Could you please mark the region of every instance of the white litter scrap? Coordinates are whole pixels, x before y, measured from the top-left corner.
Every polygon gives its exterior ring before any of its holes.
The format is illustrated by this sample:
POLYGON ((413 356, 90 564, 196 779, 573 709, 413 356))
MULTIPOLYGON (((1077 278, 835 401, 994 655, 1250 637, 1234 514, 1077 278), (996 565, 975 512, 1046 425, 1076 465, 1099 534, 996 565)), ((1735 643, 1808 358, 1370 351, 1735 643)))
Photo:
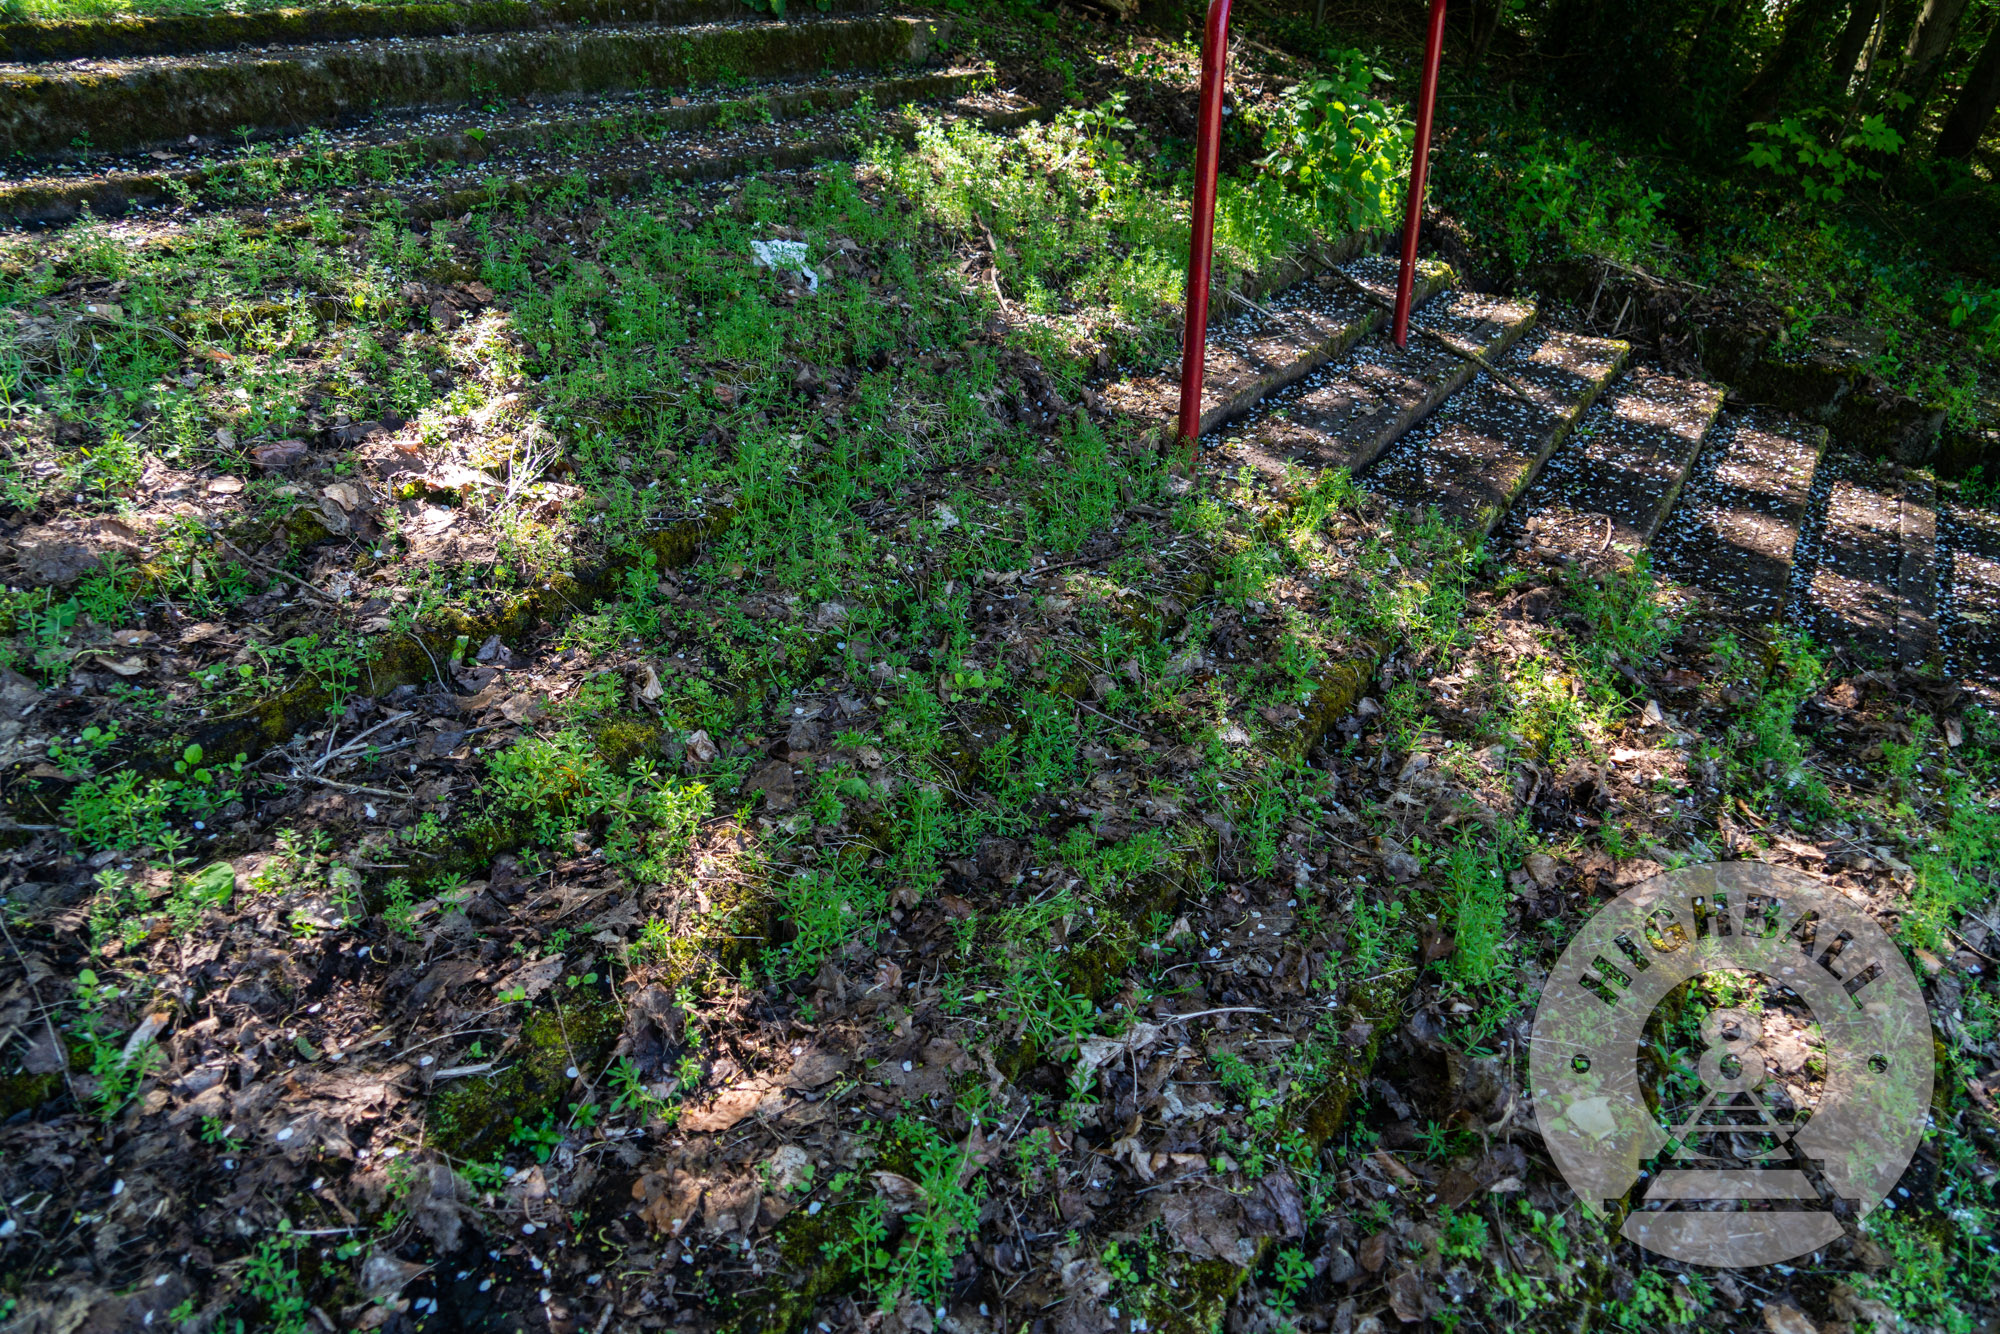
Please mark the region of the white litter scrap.
POLYGON ((818 274, 806 263, 808 249, 805 242, 773 239, 769 240, 753 240, 750 245, 757 264, 762 267, 796 270, 805 281, 810 291, 816 291, 819 284, 818 274))

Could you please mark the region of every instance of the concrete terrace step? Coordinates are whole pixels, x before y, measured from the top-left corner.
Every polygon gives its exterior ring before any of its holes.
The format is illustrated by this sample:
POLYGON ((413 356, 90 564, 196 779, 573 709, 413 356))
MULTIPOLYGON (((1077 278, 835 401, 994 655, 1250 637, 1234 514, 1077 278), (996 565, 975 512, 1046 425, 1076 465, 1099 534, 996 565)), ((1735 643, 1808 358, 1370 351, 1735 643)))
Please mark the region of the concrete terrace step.
POLYGON ((1623 368, 1631 350, 1627 342, 1539 328, 1519 340, 1500 367, 1527 392, 1526 400, 1484 372, 1449 400, 1437 414, 1395 442, 1365 480, 1367 487, 1407 508, 1437 508, 1444 517, 1482 536, 1490 532, 1527 489, 1546 461, 1623 368))
MULTIPOLYGON (((99 15, 72 19, 0 23, 0 62, 32 63, 174 54, 281 45, 531 30, 570 25, 692 24, 737 20, 744 15, 742 0, 471 0, 467 2, 272 9, 252 13, 220 12, 195 15, 99 15)), ((864 12, 876 6, 867 0, 824 0, 820 10, 844 13, 864 12)))
POLYGON ((1666 522, 1722 405, 1722 387, 1637 367, 1610 389, 1548 463, 1502 525, 1503 536, 1589 564, 1621 560, 1650 545, 1666 522))
POLYGON ((1785 610, 1793 560, 1826 430, 1759 409, 1726 417, 1699 458, 1684 495, 1656 543, 1657 567, 1680 581, 1707 591, 1717 604, 1745 616, 1776 620, 1785 610))
POLYGON ((789 23, 747 22, 672 28, 649 26, 357 42, 49 68, 12 66, 0 70, 0 152, 49 157, 82 140, 98 151, 123 152, 235 132, 242 126, 267 136, 393 109, 457 106, 489 99, 612 93, 701 85, 736 77, 779 78, 924 60, 941 27, 921 17, 884 16, 789 23))
MULTIPOLYGON (((1332 277, 1295 284, 1256 308, 1211 324, 1205 352, 1201 433, 1205 435, 1256 407, 1260 401, 1342 355, 1384 322, 1387 313, 1332 277)), ((1145 430, 1169 439, 1177 423, 1180 395, 1175 372, 1124 380, 1105 387, 1098 396, 1102 407, 1129 415, 1145 430)), ((1374 294, 1392 298, 1397 266, 1385 256, 1368 256, 1341 267, 1343 272, 1374 294)), ((1414 299, 1424 301, 1453 281, 1450 269, 1428 260, 1419 267, 1414 299)))
POLYGON ((1946 490, 1940 514, 1940 538, 1948 552, 1941 578, 1944 594, 1940 610, 1941 654, 1948 676, 1976 687, 1989 708, 2000 706, 2000 513, 1991 508, 1965 504, 1952 486, 1946 490))
POLYGON ((73 169, 0 185, 0 218, 19 226, 72 222, 87 207, 98 218, 176 204, 189 191, 203 204, 268 203, 291 191, 337 194, 426 174, 540 172, 609 154, 646 155, 670 174, 688 175, 696 164, 734 159, 836 134, 839 114, 867 104, 883 111, 957 97, 956 112, 986 117, 1029 108, 1024 99, 971 91, 989 76, 981 69, 959 69, 888 78, 849 74, 683 97, 651 92, 583 105, 568 102, 511 106, 498 113, 454 111, 382 117, 350 129, 212 155, 192 148, 179 155, 131 155, 93 170, 73 169))
MULTIPOLYGON (((1247 466, 1274 495, 1289 492, 1295 479, 1342 468, 1358 474, 1370 465, 1400 436, 1434 410, 1470 379, 1478 367, 1442 348, 1432 339, 1413 335, 1406 350, 1398 351, 1385 339, 1371 341, 1336 362, 1298 378, 1295 386, 1268 398, 1249 422, 1202 455, 1200 467, 1206 473, 1234 475, 1247 466)), ((1422 307, 1412 318, 1417 326, 1437 330, 1493 359, 1532 329, 1536 312, 1532 305, 1454 291, 1422 307)))
MULTIPOLYGON (((513 175, 492 174, 473 164, 417 186, 348 194, 341 202, 350 208, 388 199, 398 200, 412 218, 432 219, 458 215, 495 199, 528 200, 539 190, 581 175, 600 196, 636 196, 665 183, 718 180, 755 171, 782 171, 853 155, 858 141, 846 112, 765 127, 722 138, 686 134, 664 147, 635 143, 579 158, 551 150, 535 160, 517 160, 513 175)), ((934 108, 945 121, 975 120, 988 130, 1009 130, 1045 114, 1040 107, 1007 94, 978 94, 934 108)), ((869 136, 914 142, 916 126, 913 120, 893 114, 875 118, 869 136)))
POLYGON ((1888 666, 1917 670, 1934 664, 1937 654, 1937 516, 1934 484, 1928 474, 1908 472, 1880 461, 1848 456, 1823 460, 1813 495, 1820 510, 1809 517, 1795 560, 1789 619, 1822 640, 1888 666))

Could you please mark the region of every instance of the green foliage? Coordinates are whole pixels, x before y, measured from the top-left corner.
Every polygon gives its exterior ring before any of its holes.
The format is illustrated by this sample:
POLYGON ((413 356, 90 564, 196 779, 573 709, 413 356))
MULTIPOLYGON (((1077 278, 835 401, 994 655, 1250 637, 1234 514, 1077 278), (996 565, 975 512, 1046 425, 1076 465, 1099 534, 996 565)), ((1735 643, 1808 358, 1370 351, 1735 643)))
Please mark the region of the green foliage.
MULTIPOLYGON (((853 1270, 881 1312, 893 1310, 907 1297, 931 1307, 943 1301, 953 1264, 977 1230, 980 1203, 985 1194, 985 1182, 975 1179, 980 1167, 965 1148, 942 1139, 928 1123, 898 1116, 891 1129, 892 1141, 911 1156, 914 1194, 895 1205, 902 1212, 899 1237, 892 1232, 889 1211, 881 1199, 870 1198, 847 1214, 847 1234, 822 1244, 826 1257, 853 1270)), ((847 1183, 836 1177, 836 1190, 847 1183)))
POLYGON ((1359 50, 1329 51, 1322 62, 1331 75, 1299 83, 1257 112, 1265 153, 1258 163, 1268 177, 1311 200, 1320 227, 1333 236, 1390 224, 1398 215, 1414 129, 1403 108, 1372 94, 1374 82, 1390 78, 1359 50))
POLYGON ((1619 701, 1627 697, 1627 685, 1614 668, 1621 662, 1642 663, 1654 658, 1673 640, 1680 624, 1661 603, 1659 583, 1651 570, 1650 554, 1642 552, 1629 564, 1598 577, 1572 577, 1566 589, 1586 622, 1586 632, 1575 645, 1580 656, 1593 667, 1592 683, 1595 690, 1619 701))
MULTIPOLYGON (((1911 1326, 1944 1331, 1948 1334, 1969 1334, 1980 1327, 1973 1316, 1977 1304, 1990 1296, 2000 1282, 2000 1217, 1990 1188, 1973 1168, 1971 1146, 1962 1144, 1955 1156, 1958 1170, 1947 1176, 1966 1197, 1955 1202, 1947 1215, 1929 1220, 1899 1210, 1879 1209, 1862 1224, 1866 1232, 1889 1253, 1889 1263, 1878 1273, 1856 1276, 1856 1285, 1864 1294, 1882 1302, 1911 1326)), ((1949 1137, 1938 1137, 1940 1147, 1949 1142, 1949 1137)))
MULTIPOLYGON (((1125 143, 1121 102, 1062 112, 1050 123, 1007 134, 987 133, 972 122, 921 121, 913 149, 882 141, 870 147, 869 156, 925 216, 971 238, 1005 237, 995 257, 1002 293, 1063 334, 1041 347, 1046 356, 1066 359, 1086 328, 1111 339, 1116 354, 1158 354, 1171 344, 1171 311, 1180 303, 1188 235, 1182 162, 1157 152, 1134 153, 1125 143)), ((1218 275, 1254 269, 1314 234, 1319 213, 1309 199, 1224 177, 1220 182, 1214 235, 1218 275)))
POLYGON ((1505 931, 1507 910, 1511 896, 1494 852, 1469 838, 1453 846, 1446 858, 1446 894, 1452 913, 1457 947, 1447 960, 1449 974, 1464 987, 1485 987, 1512 973, 1505 931))
POLYGON ((1600 142, 1537 124, 1531 115, 1479 127, 1477 151, 1467 151, 1457 136, 1441 144, 1432 178, 1441 199, 1486 225, 1485 239, 1519 268, 1539 259, 1578 254, 1600 255, 1628 262, 1654 262, 1654 250, 1673 236, 1661 213, 1669 192, 1652 174, 1600 142))
POLYGON ((662 774, 647 760, 635 761, 625 776, 614 773, 595 743, 581 731, 565 729, 547 737, 530 736, 493 755, 488 762, 489 780, 501 809, 526 819, 536 842, 545 847, 567 847, 577 832, 602 825, 607 859, 652 882, 667 879, 692 842, 696 828, 711 806, 707 787, 684 783, 662 774))
MULTIPOLYGON (((1941 789, 1938 813, 1930 817, 1929 837, 1916 840, 1910 854, 1913 877, 1908 904, 1899 919, 1898 932, 1906 941, 1923 948, 1942 952, 1947 946, 1947 934, 1961 914, 1988 899, 1993 868, 2000 865, 2000 811, 1991 796, 2000 784, 2000 757, 1996 757, 1994 722, 1980 709, 1968 718, 1970 737, 1953 762, 1935 766, 1941 789)), ((1918 736, 1910 747, 1912 768, 1926 736, 1918 736)))
MULTIPOLYGON (((305 1334, 313 1327, 309 1320, 311 1307, 303 1291, 297 1268, 296 1253, 306 1245, 306 1238, 293 1232, 288 1220, 281 1220, 279 1232, 262 1238, 244 1263, 242 1295, 257 1307, 257 1323, 248 1327, 266 1334, 305 1334)), ((236 1334, 244 1334, 246 1325, 240 1317, 232 1322, 236 1334)))
POLYGON ((123 994, 115 984, 100 981, 93 969, 82 969, 76 976, 76 998, 78 1015, 72 1030, 83 1047, 92 1088, 87 1096, 101 1120, 109 1123, 132 1100, 148 1072, 162 1060, 157 1044, 148 1038, 127 1054, 117 1028, 105 1013, 105 1007, 123 994))
POLYGON ((159 844, 171 828, 167 820, 172 794, 167 784, 159 780, 142 781, 137 773, 128 769, 104 777, 93 778, 80 785, 64 805, 64 817, 74 838, 83 846, 94 849, 123 849, 159 844))
POLYGON ((1841 114, 1826 108, 1811 108, 1775 121, 1751 124, 1752 142, 1742 161, 1785 182, 1784 188, 1797 190, 1814 203, 1838 201, 1857 183, 1881 180, 1882 172, 1869 164, 1869 155, 1893 154, 1902 147, 1903 137, 1879 114, 1863 116, 1851 131, 1843 132, 1841 114))
POLYGON ((1819 688, 1825 677, 1825 665, 1804 633, 1782 631, 1772 636, 1769 665, 1756 661, 1736 639, 1726 636, 1712 646, 1726 676, 1735 683, 1742 698, 1727 736, 1731 781, 1753 808, 1762 809, 1773 799, 1793 802, 1812 812, 1830 811, 1832 800, 1824 781, 1806 765, 1806 745, 1795 729, 1796 716, 1804 701, 1819 688))
POLYGON ((1963 330, 1967 338, 1987 356, 2000 356, 2000 288, 1967 283, 1963 278, 1955 278, 1945 295, 1947 327, 1963 330))

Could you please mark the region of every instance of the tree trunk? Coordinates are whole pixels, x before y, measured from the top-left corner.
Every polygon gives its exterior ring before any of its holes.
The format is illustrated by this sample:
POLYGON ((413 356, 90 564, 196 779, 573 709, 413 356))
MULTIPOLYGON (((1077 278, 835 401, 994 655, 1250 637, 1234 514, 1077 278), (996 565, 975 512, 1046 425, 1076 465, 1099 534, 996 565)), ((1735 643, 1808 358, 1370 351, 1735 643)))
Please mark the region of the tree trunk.
POLYGON ((1977 147, 2000 102, 2000 16, 1996 16, 1993 27, 1943 126, 1934 150, 1938 158, 1967 160, 1977 147))
POLYGON ((1969 0, 1927 0, 1905 48, 1903 68, 1896 90, 1913 99, 1898 118, 1898 126, 1907 141, 1918 130, 1940 72, 1950 52, 1959 22, 1969 0))
POLYGON ((1795 0, 1787 12, 1783 32, 1779 42, 1743 94, 1742 106, 1745 121, 1767 120, 1793 87, 1816 83, 1827 73, 1820 59, 1827 29, 1843 7, 1844 0, 1795 0))
POLYGON ((1855 0, 1848 18, 1836 42, 1830 71, 1838 81, 1838 91, 1844 97, 1855 75, 1860 58, 1878 21, 1884 17, 1882 0, 1855 0))

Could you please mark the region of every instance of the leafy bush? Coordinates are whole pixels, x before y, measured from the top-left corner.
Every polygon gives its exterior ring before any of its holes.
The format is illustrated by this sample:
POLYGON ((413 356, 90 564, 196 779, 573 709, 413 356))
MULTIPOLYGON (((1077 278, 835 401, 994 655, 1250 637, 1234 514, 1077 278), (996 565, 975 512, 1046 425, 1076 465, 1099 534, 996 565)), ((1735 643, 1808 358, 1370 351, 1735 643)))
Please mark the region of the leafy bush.
POLYGON ((1759 122, 1749 126, 1754 141, 1742 161, 1791 183, 1811 202, 1839 201, 1853 183, 1880 180, 1882 173, 1867 163, 1864 154, 1892 154, 1902 147, 1903 138, 1880 114, 1864 116, 1851 132, 1842 133, 1836 112, 1816 107, 1774 122, 1759 122))
POLYGON ((1373 81, 1389 77, 1359 51, 1351 50, 1327 57, 1334 76, 1293 85, 1273 107, 1260 113, 1265 155, 1258 163, 1270 177, 1311 199, 1323 229, 1339 234, 1386 225, 1397 218, 1415 130, 1402 108, 1373 95, 1373 81))

